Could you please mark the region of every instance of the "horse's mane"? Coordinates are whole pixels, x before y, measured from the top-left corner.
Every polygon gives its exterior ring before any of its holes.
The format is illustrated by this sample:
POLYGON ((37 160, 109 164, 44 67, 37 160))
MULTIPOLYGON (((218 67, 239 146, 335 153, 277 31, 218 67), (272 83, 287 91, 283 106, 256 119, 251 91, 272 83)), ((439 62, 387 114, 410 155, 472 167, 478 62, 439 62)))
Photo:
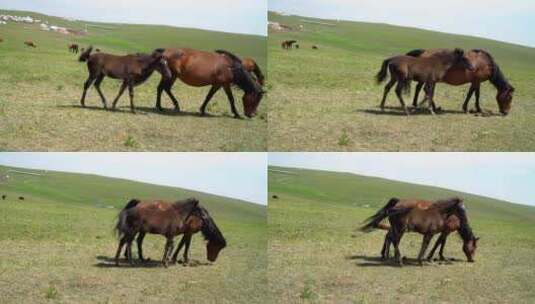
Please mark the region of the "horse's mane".
POLYGON ((483 53, 490 60, 491 68, 492 71, 491 76, 489 80, 495 87, 497 89, 500 91, 506 89, 511 86, 506 78, 503 74, 497 63, 495 61, 492 55, 486 51, 481 49, 474 49, 471 51, 478 53, 483 53))
POLYGON ((415 49, 413 50, 412 50, 406 53, 407 56, 416 57, 418 57, 424 53, 426 51, 423 49, 415 49))
POLYGON ((463 239, 464 240, 469 240, 474 238, 474 235, 472 230, 468 222, 468 219, 466 215, 466 211, 464 205, 460 205, 456 211, 456 215, 457 215, 460 221, 460 226, 458 230, 459 233, 463 239))
POLYGON ((243 67, 241 59, 232 53, 225 50, 215 50, 216 53, 225 55, 231 59, 233 63, 232 70, 234 81, 232 82, 246 93, 246 94, 251 93, 259 93, 262 91, 261 89, 254 80, 248 71, 243 67))
POLYGON ((198 206, 198 210, 200 211, 200 215, 203 222, 202 226, 201 231, 206 241, 208 241, 224 247, 226 246, 226 241, 221 232, 212 218, 204 207, 198 206))
POLYGON ((452 211, 454 211, 456 207, 461 205, 462 201, 462 199, 458 197, 450 197, 452 198, 442 199, 438 200, 433 203, 432 208, 441 208, 445 210, 449 213, 452 211))

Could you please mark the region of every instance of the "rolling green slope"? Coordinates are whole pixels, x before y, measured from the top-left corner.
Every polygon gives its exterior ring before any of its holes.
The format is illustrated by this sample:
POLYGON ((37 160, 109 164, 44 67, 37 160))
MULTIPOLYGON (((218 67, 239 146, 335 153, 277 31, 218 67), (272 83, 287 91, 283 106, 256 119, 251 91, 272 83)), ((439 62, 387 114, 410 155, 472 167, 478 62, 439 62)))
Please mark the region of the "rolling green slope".
MULTIPOLYGON (((535 299, 535 294, 529 286, 535 278, 533 253, 535 246, 535 208, 449 190, 345 173, 274 167, 269 168, 269 216, 268 275, 272 297, 281 302, 363 303, 384 302, 432 302, 457 303, 461 302, 484 303, 492 302, 511 303, 529 303, 535 299), (385 231, 378 231, 367 234, 355 231, 362 221, 384 205, 390 197, 437 199, 454 195, 464 197, 471 225, 476 235, 481 237, 474 264, 468 263, 461 249, 462 243, 456 234, 450 235, 444 255, 458 259, 454 262, 429 264, 419 267, 413 262, 401 269, 390 262, 382 263, 378 259, 385 231)), ((415 258, 421 243, 421 235, 410 233, 402 237, 401 253, 409 258, 415 258)))
MULTIPOLYGON (((88 33, 84 35, 67 35, 39 30, 39 24, 9 23, 0 27, 0 37, 4 40, 0 45, 0 127, 1 133, 0 150, 51 150, 56 151, 101 150, 210 151, 265 150, 267 126, 265 105, 261 103, 257 119, 229 120, 230 110, 225 94, 219 93, 215 95, 214 104, 209 107, 210 118, 204 119, 197 115, 199 107, 208 92, 208 88, 191 88, 177 81, 173 91, 181 103, 182 115, 170 111, 172 103, 164 93, 162 104, 170 110, 163 114, 154 112, 156 88, 161 76, 156 72, 145 84, 135 88, 135 103, 140 115, 129 114, 128 94, 124 95, 117 105, 121 108, 119 113, 103 111, 100 99, 95 89, 90 89, 86 103, 90 109, 79 108, 83 84, 87 76, 87 65, 77 61, 78 56, 68 52, 67 44, 78 43, 82 48, 91 45, 107 53, 122 54, 140 52, 148 53, 159 47, 187 47, 205 50, 226 49, 242 57, 253 57, 265 72, 266 62, 266 37, 237 34, 165 26, 103 23, 74 21, 28 12, 0 10, 0 14, 23 16, 29 15, 56 25, 82 31, 87 27, 88 33), (28 48, 22 43, 27 40, 35 41, 37 48, 28 48)), ((119 82, 111 79, 104 79, 103 90, 108 102, 112 102, 118 92, 119 82)), ((241 100, 242 92, 236 89, 234 93, 238 108, 242 112, 241 100)))
MULTIPOLYGON (((296 28, 303 24, 303 30, 281 32, 270 29, 268 43, 270 86, 270 150, 275 151, 285 150, 334 151, 356 150, 379 151, 532 151, 535 125, 535 91, 531 83, 535 72, 535 49, 481 38, 435 32, 412 28, 370 23, 326 20, 297 16, 283 16, 270 11, 269 20, 296 28), (384 85, 376 85, 374 77, 385 58, 419 48, 449 48, 486 49, 491 53, 508 79, 516 89, 511 114, 505 118, 498 115, 478 116, 461 114, 461 106, 469 85, 458 87, 443 85, 437 87, 436 102, 447 111, 435 118, 423 111, 408 118, 401 114, 398 101, 393 91, 385 104, 390 107, 384 114, 378 108, 384 85), (285 39, 296 39, 300 45, 300 50, 284 51, 279 45, 285 39), (320 49, 312 50, 311 45, 317 45, 320 49)), ((495 99, 496 89, 487 81, 482 87, 481 103, 483 108, 497 115, 498 111, 495 99)), ((405 96, 405 103, 412 102, 412 97, 405 96)))
MULTIPOLYGON (((216 302, 227 303, 262 303, 265 296, 266 274, 266 207, 233 199, 188 190, 91 175, 0 167, 0 193, 7 195, 7 200, 0 200, 0 264, 0 303, 30 302, 46 302, 49 298, 60 302, 95 303, 105 302, 124 303, 155 301, 165 303, 185 302, 198 303, 216 302), (175 265, 165 270, 158 262, 161 258, 165 239, 161 236, 149 235, 144 246, 146 255, 154 261, 142 267, 113 267, 111 259, 115 253, 117 241, 112 233, 117 214, 130 198, 156 198, 172 200, 196 196, 212 215, 228 242, 228 247, 222 251, 220 258, 212 266, 184 267, 175 265), (19 173, 12 170, 41 174, 35 175, 19 173), (18 200, 18 196, 24 196, 24 201, 18 200)), ((194 235, 190 257, 204 263, 207 257, 202 236, 194 235)))

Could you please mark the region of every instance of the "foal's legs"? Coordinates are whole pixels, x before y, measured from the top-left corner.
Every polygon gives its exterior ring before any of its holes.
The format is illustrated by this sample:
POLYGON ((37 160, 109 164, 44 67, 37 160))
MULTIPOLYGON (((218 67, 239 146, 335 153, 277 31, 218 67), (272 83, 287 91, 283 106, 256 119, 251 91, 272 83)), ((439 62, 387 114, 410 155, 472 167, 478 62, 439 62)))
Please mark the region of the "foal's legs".
POLYGON ((465 100, 462 107, 464 112, 467 113, 468 113, 468 107, 469 101, 471 98, 474 92, 474 85, 473 83, 470 87, 465 100))
POLYGON ((402 106, 404 111, 407 116, 409 115, 409 112, 402 97, 403 86, 406 80, 402 80, 404 81, 399 81, 396 87, 395 91, 398 98, 402 106))
POLYGON ((167 241, 165 247, 164 253, 162 261, 163 265, 167 268, 168 266, 168 262, 170 253, 172 252, 173 246, 173 237, 167 237, 167 241))
POLYGON ((386 260, 389 258, 389 254, 391 242, 391 236, 392 238, 391 231, 390 229, 386 234, 385 237, 383 247, 381 251, 381 258, 382 260, 386 260))
POLYGON ((144 262, 145 260, 143 256, 142 249, 142 245, 144 238, 146 234, 145 232, 140 232, 137 238, 138 254, 138 256, 141 262, 144 262))
POLYGON ((423 238, 422 244, 420 252, 418 256, 418 262, 420 265, 421 267, 422 263, 422 259, 424 255, 433 236, 432 234, 425 234, 423 238))
POLYGON ((186 265, 189 261, 189 256, 188 258, 190 243, 191 245, 191 235, 185 235, 186 240, 185 241, 185 249, 183 257, 184 259, 184 264, 182 265, 186 265))
POLYGON ((482 111, 480 105, 480 87, 478 83, 476 89, 475 87, 476 104, 476 111, 479 113, 483 112, 482 111))
POLYGON ((135 114, 134 99, 133 83, 130 81, 128 81, 128 87, 130 100, 131 112, 135 114))
POLYGON ((172 261, 171 261, 174 265, 177 261, 177 258, 180 251, 184 245, 185 243, 186 236, 184 235, 179 243, 179 244, 172 257, 172 261))
POLYGON ((87 91, 94 81, 96 77, 94 75, 90 74, 84 84, 84 88, 82 96, 80 101, 83 108, 84 106, 85 108, 85 101, 86 93, 87 91))
MULTIPOLYGON (((120 240, 118 248, 116 254, 115 258, 115 262, 116 266, 119 266, 119 257, 123 247, 125 245, 126 241, 126 236, 123 236, 120 240)), ((127 258, 127 255, 125 251, 126 256, 127 258)))
POLYGON ((384 111, 384 107, 387 96, 392 87, 397 81, 397 79, 391 76, 391 78, 389 82, 385 85, 383 97, 380 106, 381 110, 384 111))
POLYGON ((105 109, 107 109, 107 105, 106 100, 100 88, 100 85, 103 79, 104 79, 104 75, 102 74, 98 76, 95 82, 95 87, 100 96, 105 109))
POLYGON ((228 98, 230 104, 231 110, 234 115, 234 118, 238 118, 237 119, 241 118, 239 114, 236 109, 235 104, 234 98, 230 85, 228 85, 228 84, 224 86, 224 90, 228 98))
POLYGON ((416 88, 414 97, 413 102, 413 107, 416 108, 418 107, 418 97, 421 90, 424 84, 424 82, 418 82, 416 88))
POLYGON ((178 101, 173 94, 171 90, 172 87, 177 78, 174 77, 169 79, 162 77, 162 78, 157 88, 157 98, 156 107, 158 111, 163 111, 163 109, 161 106, 161 97, 162 91, 165 91, 167 94, 171 99, 177 112, 180 112, 180 109, 178 101))
POLYGON ((392 242, 393 240, 395 251, 395 259, 398 263, 400 267, 401 266, 403 265, 402 257, 401 259, 401 254, 399 248, 399 244, 403 235, 403 231, 401 231, 395 233, 392 242))
POLYGON ((429 109, 432 115, 434 115, 436 110, 436 106, 433 99, 434 97, 434 95, 435 83, 429 82, 425 84, 425 88, 424 90, 426 94, 426 99, 424 100, 428 100, 429 104, 429 109))
POLYGON ((441 243, 441 246, 439 252, 439 256, 441 261, 442 261, 446 260, 443 254, 444 248, 447 240, 448 234, 449 233, 446 233, 441 243))
POLYGON ((427 258, 427 260, 431 261, 433 257, 435 252, 439 245, 441 245, 442 242, 445 237, 445 233, 443 232, 439 237, 435 243, 432 249, 428 255, 427 258))
POLYGON ((127 86, 127 82, 126 81, 122 81, 124 82, 122 83, 118 94, 114 100, 112 106, 112 110, 114 110, 116 109, 116 105, 118 101, 124 92, 127 86))
POLYGON ((201 116, 204 116, 205 114, 206 107, 209 102, 212 98, 215 93, 222 87, 218 85, 213 85, 210 90, 205 99, 205 100, 201 106, 200 110, 201 116))

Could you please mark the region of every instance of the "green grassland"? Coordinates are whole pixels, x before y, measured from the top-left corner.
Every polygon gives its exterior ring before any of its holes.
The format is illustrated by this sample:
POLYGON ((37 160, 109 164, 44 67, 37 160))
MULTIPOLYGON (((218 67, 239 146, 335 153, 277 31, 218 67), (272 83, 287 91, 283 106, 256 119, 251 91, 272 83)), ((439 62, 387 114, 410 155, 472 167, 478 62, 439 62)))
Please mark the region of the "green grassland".
MULTIPOLYGON (((198 111, 209 88, 194 88, 177 81, 173 91, 181 103, 183 113, 177 114, 172 111, 172 103, 164 93, 162 104, 168 111, 162 114, 154 111, 156 88, 161 76, 157 72, 144 84, 135 88, 135 104, 138 110, 138 115, 130 114, 128 94, 124 94, 118 105, 121 110, 115 113, 102 110, 102 104, 94 86, 89 90, 86 104, 90 108, 82 109, 79 102, 84 82, 88 75, 86 64, 77 61, 78 56, 68 52, 67 45, 74 42, 86 47, 91 44, 105 52, 120 54, 140 52, 148 53, 158 47, 188 47, 206 50, 226 49, 240 56, 254 58, 265 72, 266 62, 266 37, 161 26, 125 24, 110 24, 69 20, 27 12, 0 10, 0 14, 27 15, 48 21, 50 25, 64 26, 76 30, 84 30, 88 24, 88 35, 67 35, 39 30, 39 24, 9 23, 0 27, 0 37, 4 40, 0 45, 0 150, 19 151, 37 150, 58 151, 130 151, 134 150, 165 151, 261 151, 266 149, 267 141, 266 102, 260 104, 256 119, 233 120, 225 93, 217 93, 208 109, 211 116, 199 118, 198 111), (32 40, 38 45, 33 49, 22 44, 27 40, 32 40)), ((109 104, 115 98, 119 88, 119 81, 106 78, 102 87, 109 104)), ((242 113, 241 92, 237 88, 234 93, 238 108, 242 113)))
MULTIPOLYGON (((282 32, 270 30, 268 40, 268 65, 270 94, 269 117, 269 150, 274 151, 523 151, 533 151, 535 147, 535 87, 531 84, 535 74, 535 49, 486 39, 380 24, 313 19, 299 16, 283 16, 270 11, 269 20, 297 28, 303 24, 303 30, 282 32), (388 109, 383 113, 378 109, 384 85, 376 85, 374 77, 385 58, 419 48, 450 48, 454 47, 486 49, 492 54, 506 76, 515 88, 512 111, 508 117, 499 117, 494 88, 488 81, 481 88, 481 104, 485 111, 492 111, 493 115, 481 116, 462 114, 461 106, 470 85, 456 87, 438 84, 435 101, 446 111, 435 117, 423 111, 408 117, 403 115, 394 92, 389 95, 386 105, 388 109), (288 39, 297 39, 301 49, 288 51, 282 50, 280 43, 288 39), (318 45, 318 50, 311 49, 311 45, 318 45)), ((412 102, 412 97, 405 96, 406 103, 412 102)))
POLYGON ((0 177, 10 176, 0 180, 0 194, 7 194, 8 199, 0 201, 0 303, 264 303, 267 283, 266 272, 267 263, 266 248, 266 207, 232 199, 186 190, 98 176, 22 169, 22 171, 43 174, 38 176, 9 172, 12 168, 0 166, 0 177), (165 237, 147 234, 144 245, 144 254, 152 260, 144 266, 132 267, 128 266, 114 267, 110 259, 114 256, 117 244, 113 229, 117 214, 130 198, 157 198, 173 200, 192 196, 198 197, 211 214, 227 240, 228 246, 221 253, 217 261, 211 265, 204 265, 206 261, 205 242, 200 234, 193 236, 190 258, 200 262, 198 266, 184 267, 180 265, 163 268, 159 261, 163 253, 165 237), (17 196, 25 196, 25 201, 18 200, 17 196))
MULTIPOLYGON (((534 303, 535 293, 532 287, 535 280, 535 227, 535 208, 438 188, 350 174, 287 168, 270 167, 269 176, 268 247, 268 275, 270 295, 279 303, 534 303), (445 250, 445 257, 455 257, 455 261, 444 263, 434 262, 420 267, 412 260, 401 269, 392 262, 384 263, 378 259, 385 231, 378 231, 367 234, 355 231, 362 221, 384 205, 390 197, 436 199, 457 195, 464 198, 471 225, 476 235, 480 237, 474 263, 468 263, 461 248, 462 242, 456 233, 449 237, 445 250)), ((421 243, 421 235, 410 233, 404 236, 400 247, 403 255, 415 259, 421 243)))

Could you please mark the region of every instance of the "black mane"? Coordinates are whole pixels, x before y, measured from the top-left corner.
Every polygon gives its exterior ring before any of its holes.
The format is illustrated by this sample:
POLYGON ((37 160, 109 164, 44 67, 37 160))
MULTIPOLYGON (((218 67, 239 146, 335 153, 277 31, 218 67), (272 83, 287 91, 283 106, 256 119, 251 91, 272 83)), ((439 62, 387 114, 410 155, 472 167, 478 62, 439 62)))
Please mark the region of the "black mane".
POLYGON ((226 241, 221 232, 212 218, 204 207, 199 206, 200 215, 203 222, 202 226, 201 231, 206 241, 212 242, 223 247, 227 246, 226 245, 226 241))
POLYGON ((509 83, 505 76, 503 74, 500 68, 492 56, 491 54, 486 51, 481 49, 473 49, 472 51, 485 54, 489 59, 490 60, 492 72, 489 80, 495 87, 497 90, 502 91, 508 88, 512 87, 509 83))
POLYGON ((243 67, 241 59, 237 56, 230 52, 223 50, 217 49, 219 50, 215 50, 216 53, 225 55, 231 59, 233 63, 232 69, 233 77, 233 83, 241 89, 247 94, 252 93, 259 93, 262 91, 261 89, 254 80, 250 73, 243 67))

